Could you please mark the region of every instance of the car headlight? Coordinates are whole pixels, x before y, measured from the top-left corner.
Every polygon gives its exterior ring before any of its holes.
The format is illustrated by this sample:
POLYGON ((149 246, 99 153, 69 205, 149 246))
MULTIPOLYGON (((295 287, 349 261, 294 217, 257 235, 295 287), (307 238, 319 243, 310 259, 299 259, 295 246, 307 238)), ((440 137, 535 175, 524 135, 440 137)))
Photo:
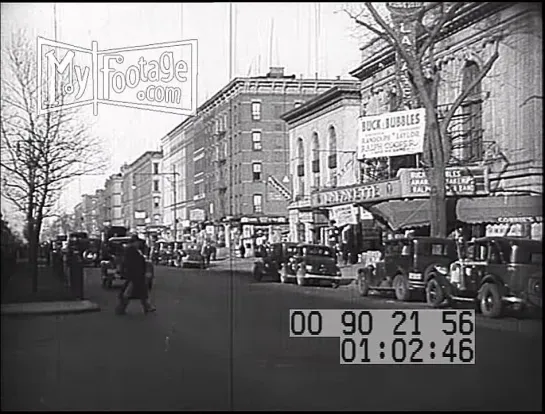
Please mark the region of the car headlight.
POLYGON ((450 268, 450 270, 447 276, 447 277, 451 282, 455 283, 459 283, 461 279, 461 266, 458 264, 452 264, 450 268))
POLYGON ((445 266, 435 266, 435 269, 440 273, 444 275, 446 275, 448 272, 448 268, 445 266))
POLYGON ((307 272, 312 272, 313 268, 313 266, 308 264, 305 266, 307 272))

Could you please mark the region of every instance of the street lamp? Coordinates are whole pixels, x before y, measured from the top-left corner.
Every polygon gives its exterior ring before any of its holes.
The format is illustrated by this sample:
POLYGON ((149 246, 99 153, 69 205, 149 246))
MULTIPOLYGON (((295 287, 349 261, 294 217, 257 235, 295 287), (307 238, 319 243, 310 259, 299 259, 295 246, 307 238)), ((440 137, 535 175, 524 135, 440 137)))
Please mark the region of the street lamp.
MULTIPOLYGON (((177 196, 176 185, 177 187, 176 177, 180 175, 179 173, 175 171, 175 167, 173 166, 173 172, 151 173, 133 173, 133 176, 139 175, 150 176, 155 176, 159 175, 168 176, 172 176, 173 178, 172 188, 173 194, 173 205, 172 203, 173 211, 173 222, 174 238, 177 239, 177 212, 176 208, 177 204, 177 196)), ((135 180, 133 180, 132 187, 133 190, 136 189, 136 185, 135 180)))

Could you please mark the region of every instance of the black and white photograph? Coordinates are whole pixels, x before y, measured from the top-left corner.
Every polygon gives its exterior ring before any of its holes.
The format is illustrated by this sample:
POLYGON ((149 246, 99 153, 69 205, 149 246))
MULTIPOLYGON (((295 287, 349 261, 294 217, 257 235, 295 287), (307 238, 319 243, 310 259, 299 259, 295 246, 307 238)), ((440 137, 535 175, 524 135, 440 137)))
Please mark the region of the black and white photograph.
POLYGON ((541 2, 311 2, 1 3, 0 181, 1 229, 1 411, 542 411, 542 359, 543 27, 541 2))

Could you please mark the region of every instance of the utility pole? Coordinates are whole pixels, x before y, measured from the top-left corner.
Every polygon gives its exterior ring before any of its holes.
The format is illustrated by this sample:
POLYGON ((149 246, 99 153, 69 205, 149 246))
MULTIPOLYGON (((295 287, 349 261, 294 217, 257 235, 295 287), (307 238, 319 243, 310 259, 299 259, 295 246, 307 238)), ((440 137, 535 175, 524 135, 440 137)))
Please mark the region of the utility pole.
POLYGON ((177 239, 177 182, 176 177, 177 175, 175 166, 174 165, 172 166, 173 172, 172 171, 173 177, 173 216, 174 224, 173 222, 174 237, 174 241, 178 240, 177 239))

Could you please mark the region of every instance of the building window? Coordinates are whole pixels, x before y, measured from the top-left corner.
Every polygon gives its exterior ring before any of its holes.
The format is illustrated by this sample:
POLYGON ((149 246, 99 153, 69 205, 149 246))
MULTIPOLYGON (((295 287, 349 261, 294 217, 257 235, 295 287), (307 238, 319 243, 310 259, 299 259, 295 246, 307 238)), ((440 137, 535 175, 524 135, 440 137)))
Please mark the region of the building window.
POLYGON ((160 204, 160 198, 158 197, 154 197, 154 208, 159 208, 160 204))
POLYGON ((259 102, 252 102, 251 110, 252 112, 252 120, 253 120, 257 121, 261 119, 261 103, 259 102))
POLYGON ((314 131, 312 138, 312 162, 313 182, 313 186, 316 190, 320 188, 320 166, 319 161, 320 157, 319 156, 320 152, 319 143, 319 139, 318 134, 314 131))
POLYGON ((153 174, 159 174, 159 163, 153 163, 153 174))
POLYGON ((261 181, 262 169, 262 164, 259 162, 252 164, 253 177, 253 181, 261 181))
MULTIPOLYGON (((461 144, 462 150, 460 159, 465 162, 472 162, 481 160, 483 156, 482 127, 482 97, 481 99, 482 87, 481 82, 478 82, 470 92, 470 94, 462 104, 463 120, 462 128, 463 130, 461 144)), ((468 61, 463 69, 463 73, 462 86, 464 90, 479 76, 480 70, 476 62, 468 61)), ((457 145, 453 145, 455 148, 457 145)))
POLYGON ((262 195, 260 194, 254 194, 253 197, 253 209, 254 213, 261 213, 263 212, 262 205, 262 195))
POLYGON ((159 180, 154 180, 153 183, 153 191, 157 192, 160 191, 159 188, 159 180))
POLYGON ((337 183, 337 139, 335 127, 331 125, 329 129, 328 162, 328 166, 330 170, 329 175, 329 185, 332 187, 336 187, 337 183))
POLYGON ((259 131, 255 131, 253 132, 252 133, 252 147, 254 151, 261 151, 262 149, 262 141, 261 132, 259 131))

